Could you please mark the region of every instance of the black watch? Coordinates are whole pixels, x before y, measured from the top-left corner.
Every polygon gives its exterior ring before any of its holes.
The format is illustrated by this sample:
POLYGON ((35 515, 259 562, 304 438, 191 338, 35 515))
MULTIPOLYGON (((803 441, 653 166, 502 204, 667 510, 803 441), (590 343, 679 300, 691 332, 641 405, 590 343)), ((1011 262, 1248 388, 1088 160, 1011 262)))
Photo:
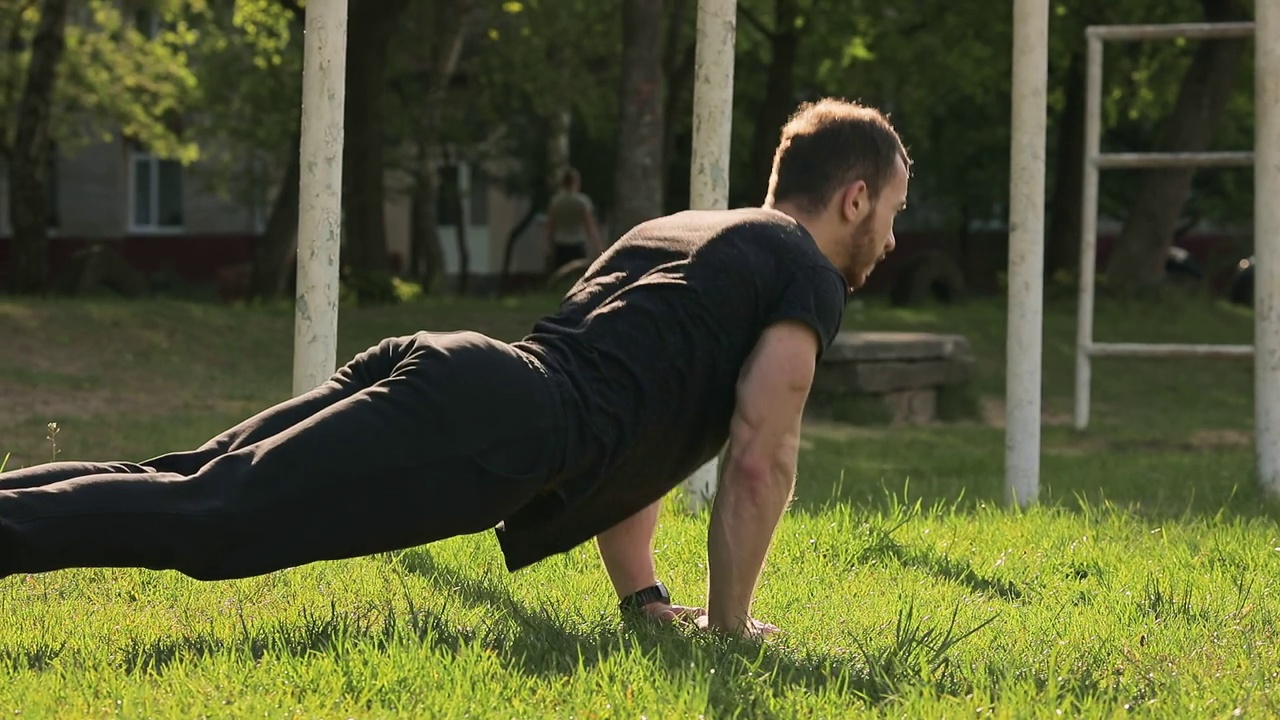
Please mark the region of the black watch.
POLYGON ((667 604, 671 603, 671 597, 667 589, 660 581, 624 597, 619 603, 619 610, 624 613, 641 611, 645 606, 651 603, 660 601, 667 604))

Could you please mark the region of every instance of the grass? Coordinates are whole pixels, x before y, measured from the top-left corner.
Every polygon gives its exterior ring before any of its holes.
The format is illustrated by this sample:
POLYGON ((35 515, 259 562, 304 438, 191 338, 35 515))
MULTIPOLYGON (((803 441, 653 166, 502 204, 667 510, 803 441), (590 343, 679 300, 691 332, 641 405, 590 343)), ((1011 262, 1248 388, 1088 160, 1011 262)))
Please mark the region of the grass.
MULTIPOLYGON (((1004 308, 980 301, 960 308, 902 311, 875 306, 849 309, 848 327, 960 332, 972 341, 990 421, 921 428, 852 428, 817 424, 806 431, 796 501, 782 524, 755 604, 756 615, 782 626, 784 635, 762 646, 669 629, 624 626, 617 620, 607 580, 590 545, 509 576, 490 537, 460 538, 395 554, 313 565, 238 582, 198 583, 169 572, 82 570, 0 580, 0 711, 28 717, 662 717, 1272 717, 1280 715, 1280 517, 1254 487, 1251 444, 1251 365, 1240 361, 1112 360, 1095 365, 1094 425, 1083 434, 1069 428, 1074 321, 1071 307, 1051 305, 1046 315, 1042 506, 1018 513, 1002 508, 1003 441, 998 412, 1003 382, 1004 308)), ((58 459, 135 459, 197 443, 289 391, 291 324, 288 308, 229 308, 177 303, 26 301, 0 304, 0 446, 11 469, 50 459, 49 422, 56 422, 58 459)), ((344 310, 339 355, 343 359, 387 334, 471 326, 508 339, 519 336, 550 300, 535 298, 505 303, 429 300, 383 310, 344 310)), ((1113 340, 1249 342, 1252 316, 1232 308, 1184 300, 1153 307, 1107 305, 1099 309, 1098 337, 1113 340)), ((666 508, 658 539, 659 569, 679 601, 703 601, 706 521, 666 508)))

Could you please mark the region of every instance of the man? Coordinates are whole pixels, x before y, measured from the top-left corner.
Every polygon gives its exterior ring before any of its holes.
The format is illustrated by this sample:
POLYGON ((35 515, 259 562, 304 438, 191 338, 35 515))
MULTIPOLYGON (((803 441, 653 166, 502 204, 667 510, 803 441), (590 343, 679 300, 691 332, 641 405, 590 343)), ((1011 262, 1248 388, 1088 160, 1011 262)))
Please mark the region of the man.
POLYGON ((906 201, 910 159, 883 115, 855 104, 827 100, 801 107, 782 132, 765 207, 713 212, 685 212, 639 225, 608 250, 524 340, 509 345, 470 332, 428 333, 389 339, 357 356, 319 388, 252 417, 194 451, 169 454, 143 463, 51 463, 0 476, 0 575, 93 566, 175 569, 199 580, 243 577, 321 560, 354 557, 494 529, 511 572, 594 538, 623 608, 666 620, 689 614, 711 629, 755 635, 776 629, 750 617, 751 602, 771 539, 793 489, 802 413, 818 360, 839 329, 846 297, 894 246, 893 220, 906 201), (719 450, 729 447, 710 519, 708 546, 710 577, 707 609, 676 606, 658 580, 652 549, 659 500, 719 450))
POLYGON ((561 180, 561 188, 553 197, 548 207, 546 233, 546 250, 550 273, 570 262, 587 257, 586 247, 589 242, 596 255, 603 253, 604 249, 595 220, 591 199, 580 190, 580 177, 577 169, 569 168, 564 173, 561 180))

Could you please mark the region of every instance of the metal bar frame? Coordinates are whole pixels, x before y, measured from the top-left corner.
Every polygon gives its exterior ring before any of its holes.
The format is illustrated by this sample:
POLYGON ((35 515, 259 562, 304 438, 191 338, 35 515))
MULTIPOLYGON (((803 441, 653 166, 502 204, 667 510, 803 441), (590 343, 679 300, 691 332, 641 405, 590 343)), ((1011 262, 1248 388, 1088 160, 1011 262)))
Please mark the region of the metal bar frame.
POLYGON ((1205 357, 1237 359, 1255 357, 1254 346, 1168 343, 1162 344, 1120 342, 1098 343, 1093 340, 1097 251, 1098 178, 1102 169, 1196 167, 1241 167, 1255 164, 1255 152, 1145 153, 1101 153, 1101 106, 1104 41, 1156 40, 1182 38, 1193 39, 1249 37, 1256 32, 1255 22, 1198 24, 1092 26, 1086 29, 1087 49, 1086 128, 1081 228, 1081 255, 1076 352, 1074 426, 1081 430, 1087 428, 1090 419, 1091 361, 1094 357, 1166 358, 1205 357))
POLYGON ((1102 41, 1117 42, 1143 40, 1237 38, 1252 36, 1256 31, 1254 22, 1234 22, 1229 23, 1191 23, 1156 25, 1125 25, 1091 26, 1086 29, 1088 45, 1088 84, 1086 132, 1086 162, 1093 166, 1086 168, 1086 174, 1094 173, 1092 188, 1088 177, 1085 182, 1086 194, 1092 197, 1092 207, 1086 202, 1084 210, 1096 237, 1096 206, 1097 200, 1096 169, 1149 169, 1187 167, 1241 167, 1255 164, 1254 152, 1245 151, 1186 153, 1100 153, 1101 78, 1103 53, 1102 41))

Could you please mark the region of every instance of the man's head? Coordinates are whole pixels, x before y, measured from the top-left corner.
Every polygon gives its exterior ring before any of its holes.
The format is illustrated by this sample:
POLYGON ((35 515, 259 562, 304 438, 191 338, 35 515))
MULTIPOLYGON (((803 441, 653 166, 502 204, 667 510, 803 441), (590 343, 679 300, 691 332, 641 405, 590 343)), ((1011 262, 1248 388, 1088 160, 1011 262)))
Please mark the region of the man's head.
POLYGON ((561 178, 561 185, 564 190, 571 192, 576 192, 580 187, 580 176, 577 170, 573 168, 567 168, 564 172, 561 178))
POLYGON ((896 214, 905 207, 911 159, 896 132, 881 112, 855 103, 826 98, 818 102, 802 104, 784 127, 775 155, 765 206, 775 208, 794 217, 812 234, 825 255, 841 270, 852 288, 861 287, 878 261, 894 248, 893 223, 896 214))

